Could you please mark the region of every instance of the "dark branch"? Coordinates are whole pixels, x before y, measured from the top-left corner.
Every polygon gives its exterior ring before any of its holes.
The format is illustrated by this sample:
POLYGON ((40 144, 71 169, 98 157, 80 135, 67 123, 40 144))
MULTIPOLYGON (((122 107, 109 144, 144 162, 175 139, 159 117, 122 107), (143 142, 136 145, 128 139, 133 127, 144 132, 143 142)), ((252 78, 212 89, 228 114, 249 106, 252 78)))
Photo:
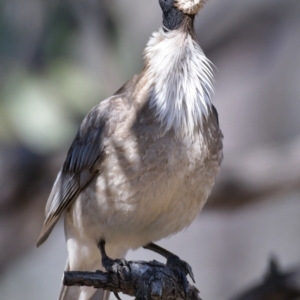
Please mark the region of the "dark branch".
POLYGON ((126 271, 125 269, 118 273, 97 271, 95 272, 65 272, 63 281, 64 285, 71 286, 91 286, 91 287, 104 289, 116 293, 121 292, 130 296, 135 296, 137 300, 167 299, 166 300, 178 299, 201 300, 199 296, 199 292, 195 286, 189 285, 187 297, 185 297, 183 287, 173 271, 163 264, 156 261, 147 262, 141 261, 129 261, 130 272, 126 271))

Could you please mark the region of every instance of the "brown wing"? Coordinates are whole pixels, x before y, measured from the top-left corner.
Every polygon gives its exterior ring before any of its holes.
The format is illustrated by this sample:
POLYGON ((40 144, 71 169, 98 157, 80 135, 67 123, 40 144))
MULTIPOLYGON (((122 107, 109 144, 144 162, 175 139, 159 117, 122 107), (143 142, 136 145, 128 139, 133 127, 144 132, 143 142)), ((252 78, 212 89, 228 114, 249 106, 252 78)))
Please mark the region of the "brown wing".
POLYGON ((103 155, 103 141, 104 129, 107 122, 107 110, 100 103, 98 106, 94 107, 84 119, 68 152, 67 157, 63 166, 57 177, 46 205, 46 218, 40 235, 37 242, 37 246, 41 245, 48 237, 59 218, 64 211, 74 200, 78 195, 88 184, 99 170, 99 166, 103 155))

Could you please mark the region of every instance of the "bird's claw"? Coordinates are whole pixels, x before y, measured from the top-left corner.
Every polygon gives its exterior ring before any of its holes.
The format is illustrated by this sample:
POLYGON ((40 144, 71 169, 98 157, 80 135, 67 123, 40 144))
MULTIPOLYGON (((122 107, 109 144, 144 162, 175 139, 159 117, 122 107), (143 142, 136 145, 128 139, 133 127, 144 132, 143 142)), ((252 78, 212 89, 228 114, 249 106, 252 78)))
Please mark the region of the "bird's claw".
POLYGON ((166 266, 169 268, 175 273, 179 280, 182 284, 184 288, 185 296, 187 295, 189 287, 189 283, 187 279, 187 275, 189 275, 193 282, 195 283, 194 275, 191 267, 188 263, 183 260, 181 260, 178 256, 174 255, 170 255, 167 260, 166 266))
POLYGON ((105 257, 102 261, 102 263, 107 272, 112 272, 112 273, 121 275, 122 274, 126 275, 126 274, 130 273, 131 269, 129 264, 127 260, 123 258, 119 259, 112 259, 108 257, 105 257))
POLYGON ((113 292, 115 296, 118 300, 122 300, 117 292, 113 292))

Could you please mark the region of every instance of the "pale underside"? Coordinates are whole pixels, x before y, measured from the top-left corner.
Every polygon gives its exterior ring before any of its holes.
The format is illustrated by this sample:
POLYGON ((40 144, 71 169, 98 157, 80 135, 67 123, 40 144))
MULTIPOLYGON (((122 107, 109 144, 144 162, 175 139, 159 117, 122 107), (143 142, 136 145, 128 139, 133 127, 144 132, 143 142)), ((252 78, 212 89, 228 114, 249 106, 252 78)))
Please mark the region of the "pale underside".
MULTIPOLYGON (((128 249, 134 249, 175 233, 187 227, 195 218, 203 206, 210 192, 219 169, 221 157, 217 128, 211 128, 211 137, 215 138, 216 147, 212 148, 213 143, 209 143, 198 134, 192 143, 189 139, 179 140, 172 131, 161 137, 146 134, 136 135, 135 126, 132 132, 125 140, 123 136, 124 124, 106 142, 105 158, 103 162, 101 171, 75 201, 66 214, 65 223, 67 244, 69 255, 70 270, 95 270, 101 268, 101 257, 96 243, 102 238, 107 241, 107 251, 111 257, 123 257, 128 249)), ((131 114, 130 109, 126 113, 131 114)))
POLYGON ((123 244, 125 248, 136 248, 149 242, 163 238, 181 230, 192 222, 204 204, 211 190, 215 176, 218 171, 220 158, 217 150, 213 155, 199 134, 193 141, 181 141, 171 132, 153 142, 153 137, 131 135, 125 139, 117 131, 107 142, 105 153, 105 159, 102 163, 101 171, 75 201, 70 211, 74 225, 82 230, 82 235, 97 241, 103 238, 109 243, 118 243, 123 244))

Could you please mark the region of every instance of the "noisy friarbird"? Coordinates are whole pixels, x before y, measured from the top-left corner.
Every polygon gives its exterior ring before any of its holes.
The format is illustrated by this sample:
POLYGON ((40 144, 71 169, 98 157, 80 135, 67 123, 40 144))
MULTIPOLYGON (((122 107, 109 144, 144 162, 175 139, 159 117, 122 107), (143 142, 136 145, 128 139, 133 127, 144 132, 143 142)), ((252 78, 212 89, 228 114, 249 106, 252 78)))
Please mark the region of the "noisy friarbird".
MULTIPOLYGON (((128 81, 112 96, 101 102, 90 111, 82 122, 52 189, 46 207, 46 218, 37 245, 41 245, 48 237, 59 218, 63 215, 68 255, 66 270, 89 271, 103 270, 102 259, 104 254, 113 259, 124 257, 129 249, 136 249, 144 246, 164 255, 170 260, 176 256, 152 243, 182 230, 191 224, 204 205, 211 191, 222 160, 222 134, 220 130, 217 112, 211 101, 213 75, 211 65, 199 45, 193 27, 194 18, 203 5, 205 0, 159 0, 163 15, 162 27, 152 35, 144 51, 144 69, 128 81)), ((90 300, 96 290, 89 287, 62 287, 59 300, 90 300)), ((186 273, 193 274, 186 263, 186 273)))

